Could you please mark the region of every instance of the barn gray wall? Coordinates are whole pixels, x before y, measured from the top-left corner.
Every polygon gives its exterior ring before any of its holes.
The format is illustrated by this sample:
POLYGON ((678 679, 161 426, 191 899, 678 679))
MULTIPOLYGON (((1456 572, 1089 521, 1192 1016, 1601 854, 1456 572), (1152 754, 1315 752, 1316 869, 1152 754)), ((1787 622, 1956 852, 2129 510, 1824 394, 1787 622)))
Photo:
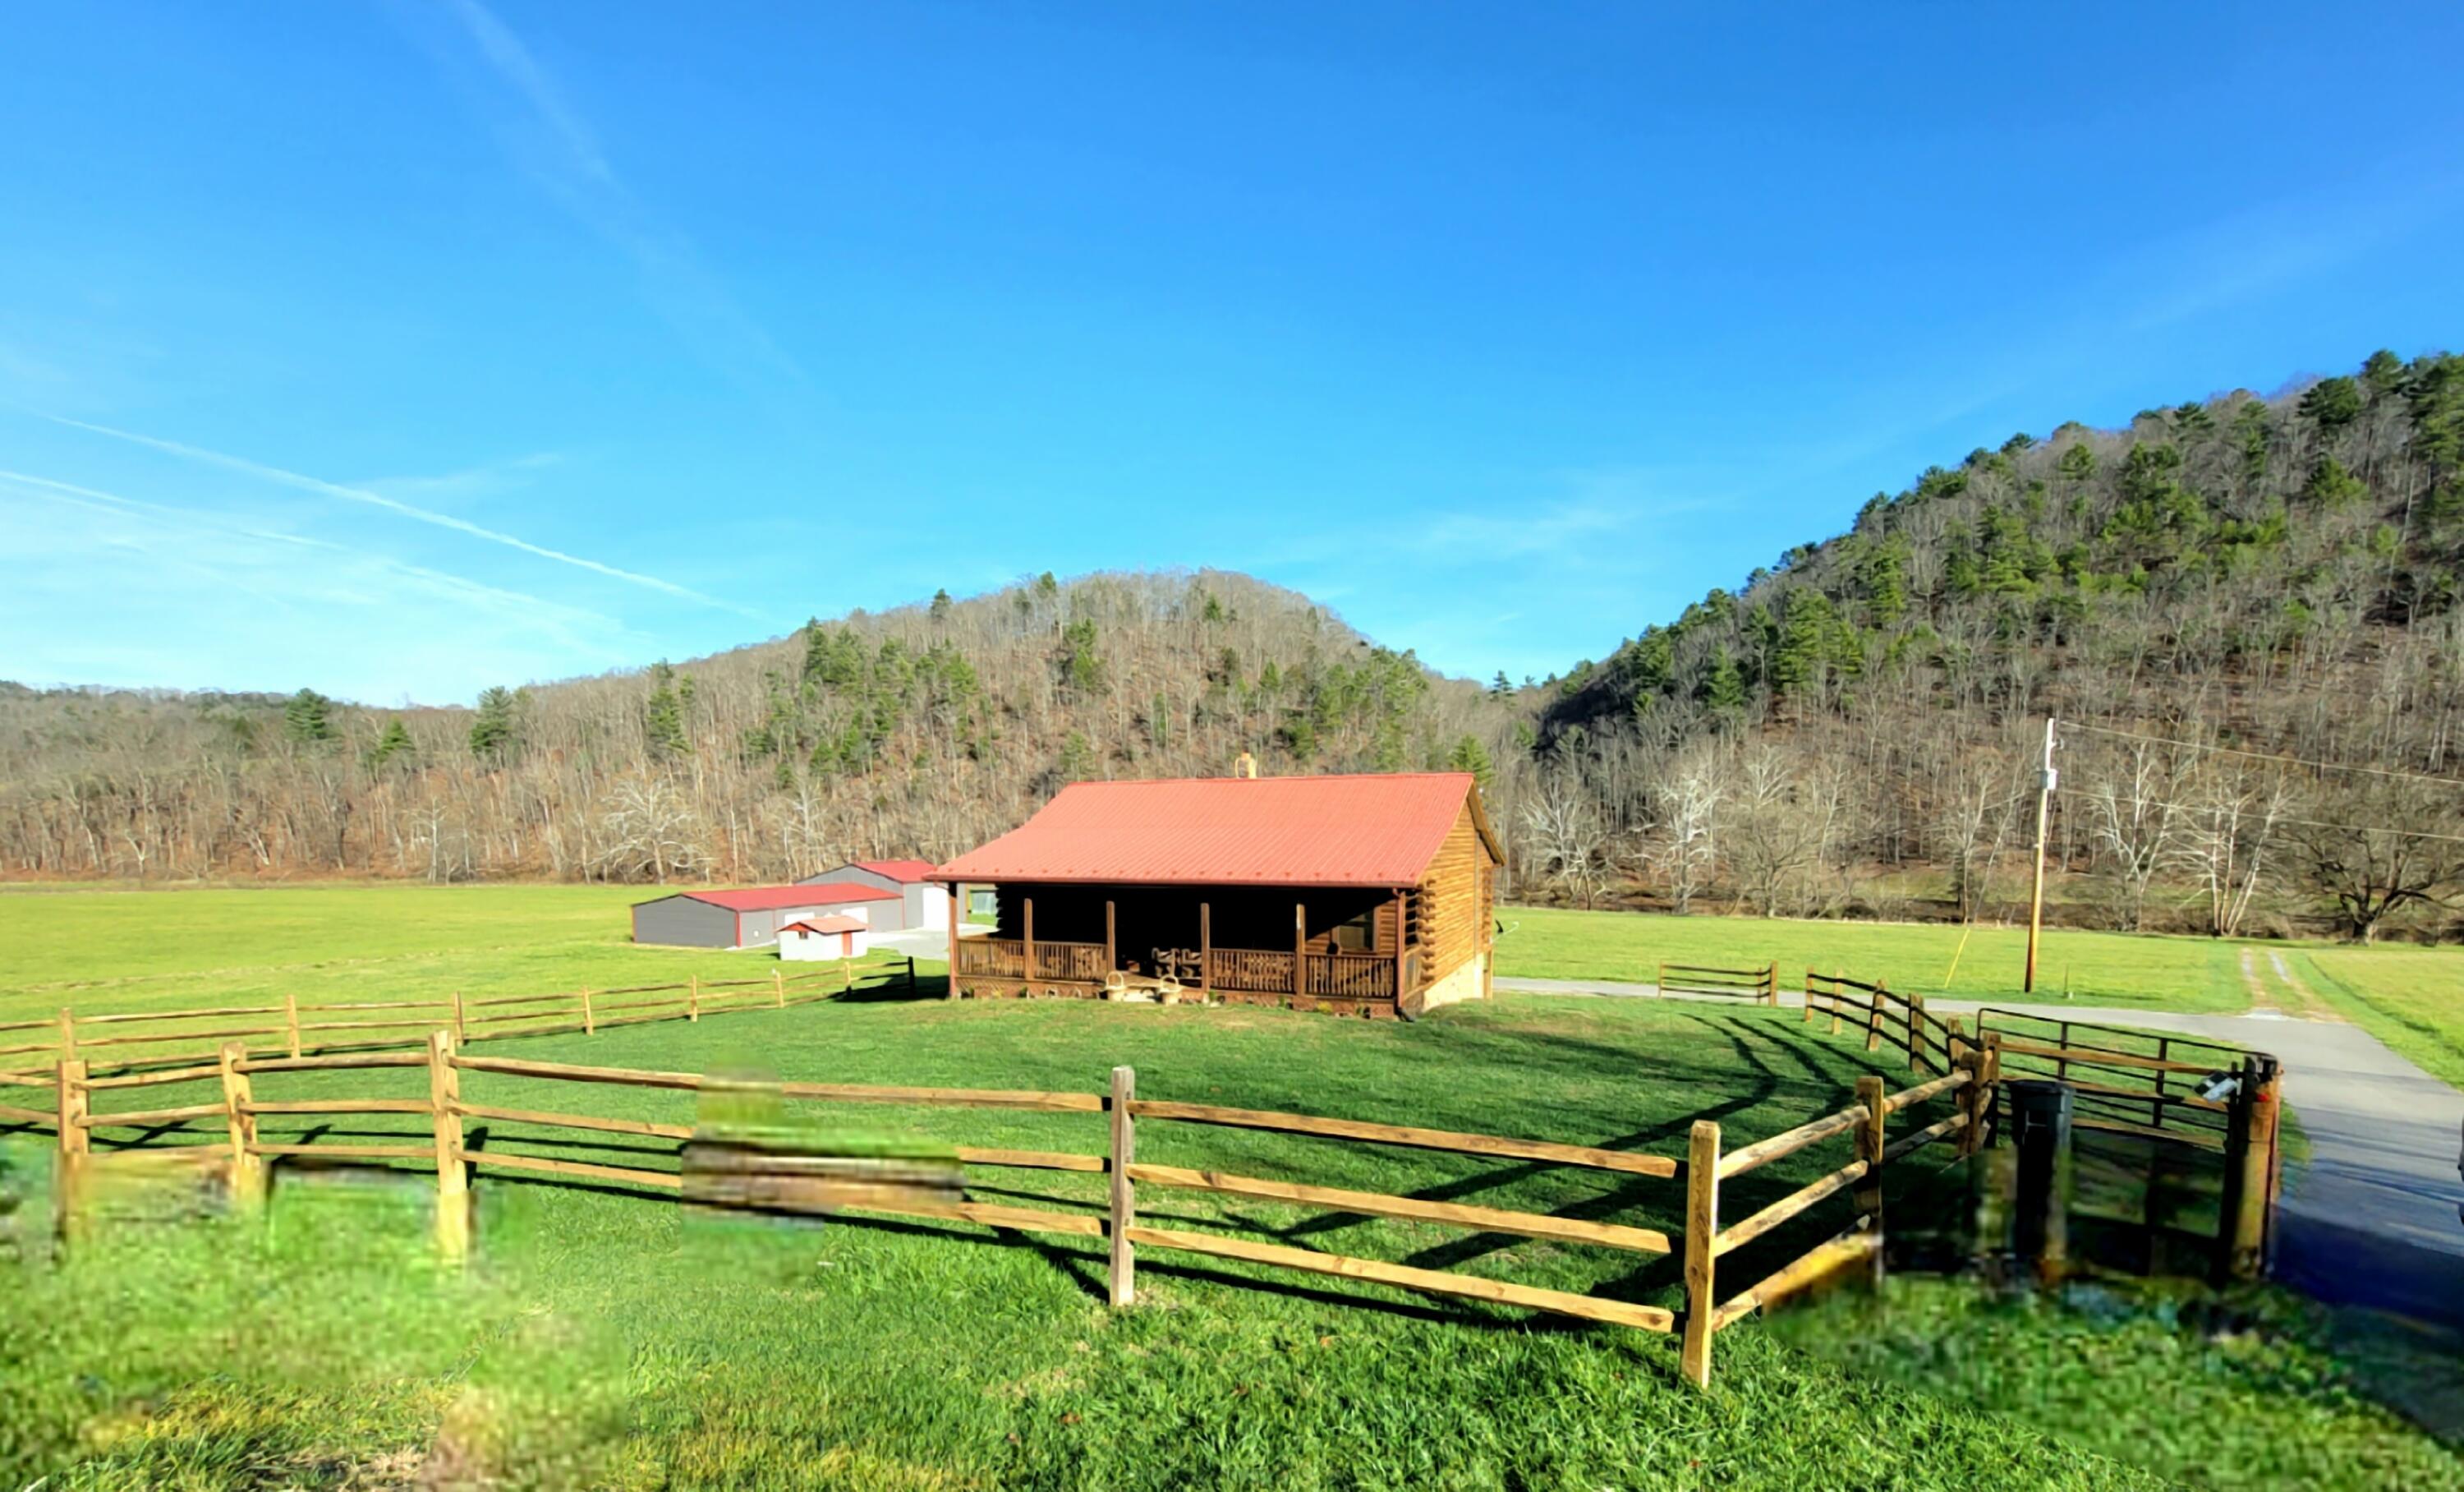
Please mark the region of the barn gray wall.
POLYGON ((729 910, 679 895, 637 904, 632 908, 634 939, 637 943, 688 946, 727 947, 735 945, 735 917, 729 910))
POLYGON ((894 931, 922 925, 914 896, 917 887, 850 863, 797 881, 801 885, 834 883, 860 885, 891 892, 899 895, 899 902, 866 902, 859 904, 868 911, 869 927, 876 931, 894 931))

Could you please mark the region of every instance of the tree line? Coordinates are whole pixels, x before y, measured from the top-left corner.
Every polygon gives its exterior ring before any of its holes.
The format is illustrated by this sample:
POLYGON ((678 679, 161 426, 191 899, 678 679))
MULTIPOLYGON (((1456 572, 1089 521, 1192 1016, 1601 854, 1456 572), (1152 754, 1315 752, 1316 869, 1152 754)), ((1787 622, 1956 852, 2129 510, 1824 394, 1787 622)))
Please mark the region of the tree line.
POLYGON ((0 688, 0 864, 16 876, 187 878, 256 875, 737 881, 784 879, 853 856, 948 857, 1011 826, 1077 778, 1222 773, 1245 750, 1269 771, 1473 770, 1510 840, 1520 896, 1771 914, 2010 917, 2024 893, 2046 716, 2064 719, 2050 842, 2061 916, 2125 927, 2438 933, 2464 874, 2456 738, 2463 685, 2464 381, 2456 357, 2377 354, 2351 374, 2143 412, 2124 429, 2022 434, 1864 503, 1847 533, 1802 546, 1558 678, 1477 686, 1365 639, 1305 597, 1232 572, 1040 575, 986 594, 813 622, 785 637, 678 665, 485 692, 473 707, 377 711, 319 697, 0 688))

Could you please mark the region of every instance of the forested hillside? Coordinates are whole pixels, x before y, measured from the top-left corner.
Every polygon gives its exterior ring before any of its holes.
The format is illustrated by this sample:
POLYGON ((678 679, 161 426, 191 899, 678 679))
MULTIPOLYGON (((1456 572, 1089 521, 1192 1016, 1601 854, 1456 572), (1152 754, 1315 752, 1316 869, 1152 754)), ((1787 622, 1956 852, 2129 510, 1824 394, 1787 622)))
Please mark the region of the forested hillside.
POLYGON ((0 689, 0 839, 10 872, 60 877, 358 874, 451 880, 516 876, 648 880, 780 879, 862 856, 950 856, 1015 824, 1065 782, 1086 776, 1221 773, 1247 748, 1271 771, 1343 771, 1461 764, 1484 770, 1513 707, 1368 642, 1299 596, 1237 574, 1156 574, 1036 579, 994 594, 814 623, 786 638, 685 664, 487 693, 474 709, 376 711, 321 699, 0 689))
POLYGON ((2141 413, 2122 432, 2063 425, 2042 439, 2022 434, 1864 503, 1848 534, 1791 551, 1732 593, 1719 590, 1560 681, 1540 709, 1545 820, 1573 825, 1561 851, 1527 843, 1525 872, 1553 868, 1583 893, 1625 859, 1679 905, 1713 886, 1769 909, 1896 905, 1894 871, 1935 870, 1954 906, 1972 915, 2024 891, 2007 863, 2032 834, 2043 716, 2065 719, 2053 833, 2056 864, 2094 878, 2074 890, 2121 926, 2159 920, 2230 933, 2259 910, 2330 917, 2350 933, 2431 916, 2458 880, 2457 844, 2408 830, 2464 835, 2464 791, 2394 774, 2278 766, 2277 757, 2462 776, 2457 731, 2464 705, 2464 621, 2456 608, 2464 522, 2464 359, 2379 353, 2360 369, 2267 399, 2244 391, 2141 413), (2146 736, 2256 753, 2186 749, 2146 736))
POLYGON ((476 709, 375 711, 321 699, 0 689, 0 866, 48 877, 363 876, 773 880, 858 854, 948 855, 1011 825, 1074 777, 1221 772, 1245 748, 1270 772, 1464 766, 1487 780, 1525 895, 1781 912, 2003 916, 2023 892, 2045 716, 2064 719, 2053 835, 2062 916, 2123 925, 2435 929, 2464 873, 2464 792, 2414 777, 2462 776, 2464 362, 2376 354, 2355 374, 2145 412, 2125 430, 2021 434, 1864 503, 1847 534, 1801 548, 1556 680, 1478 687, 1365 640, 1303 597, 1233 573, 1098 575, 815 624, 786 638, 675 666, 488 693, 476 709))

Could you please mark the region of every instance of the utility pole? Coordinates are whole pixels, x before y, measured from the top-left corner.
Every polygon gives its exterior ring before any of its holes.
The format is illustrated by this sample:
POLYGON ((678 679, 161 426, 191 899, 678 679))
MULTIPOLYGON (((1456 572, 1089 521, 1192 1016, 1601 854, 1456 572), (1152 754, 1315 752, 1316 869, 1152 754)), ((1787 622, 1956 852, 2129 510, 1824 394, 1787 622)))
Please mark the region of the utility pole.
POLYGON ((2053 759, 2056 743, 2056 720, 2050 716, 2046 719, 2039 799, 2036 819, 2035 845, 2030 920, 2026 948, 2023 991, 2033 993, 2037 969, 2045 874, 2045 856, 2051 796, 2057 784, 2057 774, 2053 759))

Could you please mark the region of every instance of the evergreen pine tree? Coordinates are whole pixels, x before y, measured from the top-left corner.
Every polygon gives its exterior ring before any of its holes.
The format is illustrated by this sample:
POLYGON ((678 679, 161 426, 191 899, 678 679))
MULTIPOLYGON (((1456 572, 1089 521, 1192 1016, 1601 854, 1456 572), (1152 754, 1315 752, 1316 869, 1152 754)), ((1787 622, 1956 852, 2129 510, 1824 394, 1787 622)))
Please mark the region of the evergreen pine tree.
POLYGON ((515 753, 517 743, 517 727, 516 716, 517 696, 502 686, 490 686, 480 695, 468 740, 473 755, 485 766, 503 766, 515 753))
POLYGON ((1065 740, 1059 765, 1060 775, 1066 782, 1087 781, 1096 775, 1098 767, 1096 753, 1083 732, 1072 729, 1065 740))
POLYGON ((368 759, 371 768, 380 768, 398 759, 407 761, 414 751, 414 744, 402 719, 396 716, 391 718, 377 741, 369 750, 368 759))
POLYGON ((646 704, 645 730, 649 752, 653 759, 662 760, 688 754, 691 748, 686 724, 685 702, 678 690, 675 672, 667 661, 662 660, 652 667, 653 688, 646 704))
POLYGON ((334 730, 331 715, 334 701, 312 689, 303 687, 287 701, 284 707, 285 732, 292 740, 304 744, 323 743, 333 738, 334 730))
POLYGON ((1451 770, 1470 772, 1484 792, 1489 789, 1494 775, 1494 765, 1490 752, 1476 736, 1465 734, 1459 738, 1446 759, 1446 765, 1451 770))

